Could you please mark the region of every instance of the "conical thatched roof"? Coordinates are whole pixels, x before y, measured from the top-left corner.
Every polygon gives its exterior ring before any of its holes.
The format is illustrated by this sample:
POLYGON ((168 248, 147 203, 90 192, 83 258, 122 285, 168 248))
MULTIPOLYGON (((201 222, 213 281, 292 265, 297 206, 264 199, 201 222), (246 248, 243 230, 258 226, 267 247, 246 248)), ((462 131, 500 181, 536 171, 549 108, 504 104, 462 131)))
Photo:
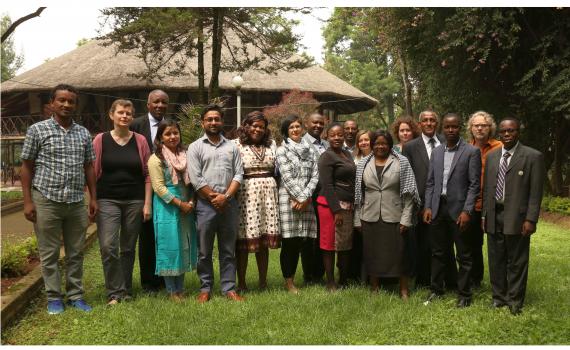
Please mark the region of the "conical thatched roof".
MULTIPOLYGON (((144 63, 132 53, 120 53, 115 55, 115 46, 102 46, 100 41, 94 40, 59 57, 53 59, 2 84, 1 89, 2 94, 22 92, 45 91, 60 83, 70 84, 81 90, 132 90, 161 88, 173 91, 197 90, 198 86, 197 78, 190 74, 190 69, 195 71, 197 66, 197 58, 192 58, 186 69, 189 75, 175 76, 168 76, 150 83, 128 75, 144 70, 144 63)), ((275 74, 268 74, 260 71, 250 70, 241 74, 244 80, 242 88, 243 93, 258 91, 277 92, 297 89, 313 93, 319 101, 342 100, 351 100, 332 104, 329 106, 342 114, 367 110, 377 105, 377 100, 354 87, 318 66, 314 66, 292 72, 280 71, 275 74)), ((219 72, 219 85, 222 90, 234 90, 231 81, 236 72, 219 72)), ((205 65, 206 75, 206 85, 209 81, 210 62, 208 54, 205 65)))

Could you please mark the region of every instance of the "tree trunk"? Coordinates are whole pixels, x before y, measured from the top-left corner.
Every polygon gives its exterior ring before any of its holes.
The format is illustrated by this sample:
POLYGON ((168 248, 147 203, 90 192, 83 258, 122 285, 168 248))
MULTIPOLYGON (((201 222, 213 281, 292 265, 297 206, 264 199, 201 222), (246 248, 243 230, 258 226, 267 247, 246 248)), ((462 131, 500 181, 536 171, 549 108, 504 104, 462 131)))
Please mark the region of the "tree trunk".
POLYGON ((387 110, 388 119, 390 123, 394 121, 395 117, 394 110, 394 97, 391 95, 385 97, 386 108, 387 110))
POLYGON ((207 92, 205 88, 205 79, 204 56, 204 35, 203 37, 204 29, 204 23, 201 17, 198 21, 198 30, 199 32, 197 44, 198 64, 198 102, 201 104, 207 104, 207 92))
POLYGON ((221 51, 223 39, 223 32, 224 10, 221 8, 213 8, 214 17, 212 33, 212 67, 211 76, 208 93, 208 97, 210 100, 214 98, 219 97, 220 93, 219 88, 219 75, 221 63, 221 51))
POLYGON ((413 117, 412 100, 412 86, 409 77, 408 71, 407 62, 403 54, 398 49, 398 58, 401 64, 402 72, 402 77, 405 93, 405 104, 406 114, 413 117))

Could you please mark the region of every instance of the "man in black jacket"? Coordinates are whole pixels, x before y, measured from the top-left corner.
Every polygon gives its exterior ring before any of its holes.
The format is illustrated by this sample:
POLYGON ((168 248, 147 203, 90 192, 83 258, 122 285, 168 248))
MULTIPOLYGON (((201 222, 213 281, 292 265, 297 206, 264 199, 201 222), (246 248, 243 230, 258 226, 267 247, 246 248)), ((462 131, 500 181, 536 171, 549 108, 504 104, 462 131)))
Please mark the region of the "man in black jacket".
MULTIPOLYGON (((416 276, 415 285, 421 287, 428 287, 431 283, 431 249, 429 237, 429 232, 430 226, 426 224, 422 221, 423 211, 423 206, 425 203, 425 190, 430 158, 432 150, 441 144, 444 140, 442 136, 437 134, 437 129, 439 122, 439 118, 436 112, 429 110, 425 110, 419 114, 419 124, 422 131, 421 135, 405 144, 402 152, 408 159, 415 175, 418 191, 421 197, 422 205, 417 215, 417 223, 414 229, 415 241, 414 263, 416 276)), ((448 257, 450 262, 446 271, 445 284, 448 289, 452 289, 456 287, 457 279, 457 270, 453 254, 450 253, 448 257)))
MULTIPOLYGON (((163 279, 155 274, 155 267, 156 261, 155 250, 154 225, 152 219, 143 223, 142 231, 139 236, 139 260, 141 284, 144 292, 151 293, 156 293, 164 284, 163 279)), ((131 130, 145 136, 150 149, 154 149, 153 144, 159 124, 166 115, 169 101, 168 95, 163 90, 154 90, 149 93, 147 102, 148 114, 137 118, 133 121, 130 127, 131 130)))

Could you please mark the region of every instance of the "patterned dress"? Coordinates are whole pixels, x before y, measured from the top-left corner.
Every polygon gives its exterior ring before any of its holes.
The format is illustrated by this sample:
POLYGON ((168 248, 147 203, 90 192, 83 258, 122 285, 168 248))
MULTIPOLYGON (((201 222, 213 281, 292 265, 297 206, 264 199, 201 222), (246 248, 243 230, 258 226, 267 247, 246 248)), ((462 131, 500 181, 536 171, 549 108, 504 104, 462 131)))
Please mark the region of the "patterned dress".
POLYGON ((289 143, 283 142, 281 146, 277 149, 277 164, 281 177, 279 191, 279 209, 281 234, 283 238, 306 237, 313 238, 317 238, 317 226, 315 213, 311 201, 307 207, 302 211, 293 210, 291 206, 291 200, 294 199, 301 202, 311 197, 318 183, 318 154, 304 139, 298 144, 288 138, 289 143))
POLYGON ((234 140, 241 155, 244 172, 244 179, 237 196, 240 214, 237 249, 249 252, 258 252, 260 248, 268 247, 274 249, 279 248, 280 244, 278 200, 278 194, 277 183, 274 179, 276 154, 275 147, 263 147, 262 151, 258 153, 248 145, 242 145, 238 139, 234 140))

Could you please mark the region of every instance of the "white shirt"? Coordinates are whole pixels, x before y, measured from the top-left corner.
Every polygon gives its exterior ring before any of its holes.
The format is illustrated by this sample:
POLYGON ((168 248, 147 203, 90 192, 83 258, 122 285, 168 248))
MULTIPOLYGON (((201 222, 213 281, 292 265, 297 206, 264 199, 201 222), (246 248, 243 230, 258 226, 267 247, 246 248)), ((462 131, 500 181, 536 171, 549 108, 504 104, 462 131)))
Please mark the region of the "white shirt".
POLYGON ((151 138, 152 142, 154 142, 157 132, 158 126, 161 121, 156 119, 149 113, 148 112, 148 117, 150 125, 151 134, 151 138))
MULTIPOLYGON (((430 145, 429 144, 430 137, 429 137, 422 133, 421 135, 428 155, 428 158, 431 159, 431 152, 432 150, 430 145)), ((437 137, 435 133, 432 138, 436 141, 435 142, 433 148, 434 148, 440 145, 441 143, 437 137)))
POLYGON ((510 156, 507 160, 507 166, 509 165, 512 158, 519 144, 519 142, 517 142, 510 150, 506 150, 503 145, 503 148, 502 146, 501 160, 500 162, 502 163, 504 158, 503 157, 506 152, 507 152, 511 155, 510 156))

